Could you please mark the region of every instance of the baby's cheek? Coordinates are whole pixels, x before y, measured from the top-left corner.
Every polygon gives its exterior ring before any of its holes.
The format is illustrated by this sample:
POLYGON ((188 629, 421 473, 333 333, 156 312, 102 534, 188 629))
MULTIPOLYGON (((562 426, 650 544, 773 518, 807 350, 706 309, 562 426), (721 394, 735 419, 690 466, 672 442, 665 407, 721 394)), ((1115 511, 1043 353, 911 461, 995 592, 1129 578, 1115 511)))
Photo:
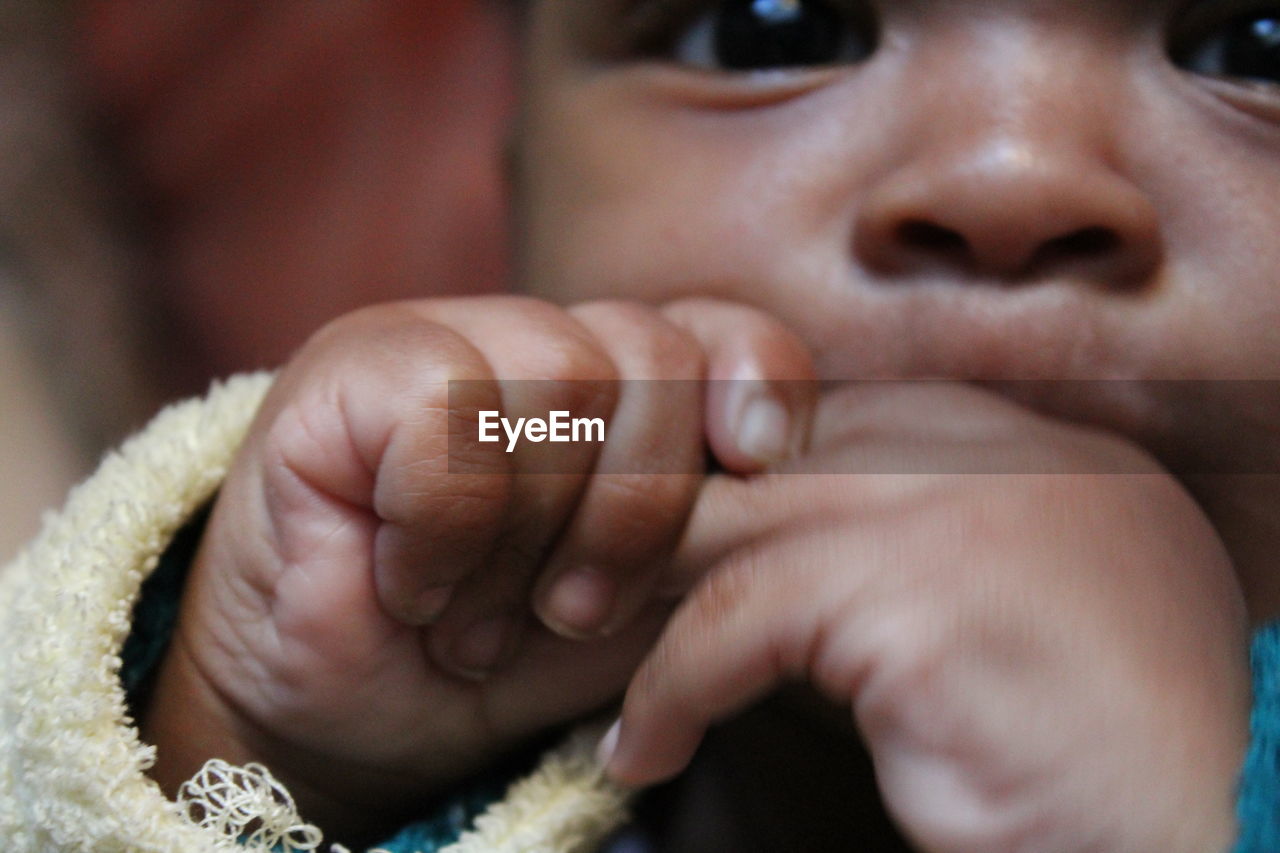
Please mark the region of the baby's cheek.
POLYGON ((749 217, 734 211, 732 201, 715 201, 713 188, 666 186, 667 192, 639 192, 619 201, 583 198, 554 205, 543 220, 531 226, 525 257, 525 285, 533 294, 564 304, 600 298, 632 299, 654 304, 690 296, 715 297, 756 304, 769 289, 763 280, 771 266, 768 248, 784 241, 780 226, 761 234, 749 217))

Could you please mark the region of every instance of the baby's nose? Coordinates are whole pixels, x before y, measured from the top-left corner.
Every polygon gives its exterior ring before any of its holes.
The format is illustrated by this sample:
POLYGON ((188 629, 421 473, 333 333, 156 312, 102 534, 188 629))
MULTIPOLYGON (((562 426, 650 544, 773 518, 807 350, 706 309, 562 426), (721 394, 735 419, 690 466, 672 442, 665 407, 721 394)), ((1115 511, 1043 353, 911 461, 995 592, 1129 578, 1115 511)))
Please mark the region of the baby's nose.
POLYGON ((1012 139, 971 148, 921 152, 884 175, 864 197, 855 228, 855 248, 863 263, 876 272, 895 276, 934 273, 970 280, 1016 283, 1054 276, 1086 279, 1110 287, 1135 288, 1149 280, 1160 259, 1160 233, 1154 205, 1139 188, 1102 161, 1024 140, 1012 139))

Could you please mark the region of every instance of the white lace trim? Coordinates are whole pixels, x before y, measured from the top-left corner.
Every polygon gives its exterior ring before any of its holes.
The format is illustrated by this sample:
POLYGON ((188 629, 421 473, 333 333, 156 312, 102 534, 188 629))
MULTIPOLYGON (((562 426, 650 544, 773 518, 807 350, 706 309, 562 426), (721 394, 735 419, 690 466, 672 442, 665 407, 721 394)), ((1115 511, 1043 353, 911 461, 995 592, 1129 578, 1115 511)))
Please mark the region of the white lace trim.
POLYGON ((298 814, 293 799, 284 786, 262 764, 252 763, 242 766, 233 766, 220 759, 208 760, 195 776, 181 786, 175 801, 178 812, 195 825, 241 843, 251 849, 277 849, 283 853, 316 850, 324 840, 318 828, 304 822, 298 814))

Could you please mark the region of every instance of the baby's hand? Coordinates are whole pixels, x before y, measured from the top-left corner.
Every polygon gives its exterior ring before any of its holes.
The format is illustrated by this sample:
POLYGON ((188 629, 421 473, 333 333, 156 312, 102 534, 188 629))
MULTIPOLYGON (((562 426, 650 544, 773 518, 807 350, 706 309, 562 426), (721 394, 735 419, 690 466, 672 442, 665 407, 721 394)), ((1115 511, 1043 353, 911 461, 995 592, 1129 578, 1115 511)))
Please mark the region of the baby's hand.
POLYGON ((784 454, 805 431, 807 383, 736 383, 731 387, 765 392, 765 423, 731 394, 712 397, 704 424, 702 382, 621 382, 617 379, 800 378, 810 371, 807 352, 775 322, 750 309, 700 300, 661 308, 598 302, 566 310, 526 298, 492 297, 397 304, 357 312, 318 333, 283 372, 269 395, 222 489, 188 580, 176 635, 160 674, 143 733, 160 747, 155 777, 172 789, 209 757, 263 761, 294 790, 304 813, 350 843, 410 813, 443 786, 537 730, 579 715, 618 695, 670 608, 650 601, 652 578, 678 540, 701 482, 708 437, 720 457, 743 469, 784 454), (609 422, 604 444, 558 445, 555 473, 536 473, 542 444, 481 443, 474 424, 453 423, 475 406, 507 412, 564 411, 609 422), (524 616, 535 584, 539 609, 562 633, 608 635, 596 644, 571 643, 524 616), (449 380, 481 380, 453 388, 464 400, 450 399, 449 380))
POLYGON ((1213 529, 1180 486, 1137 449, 1109 436, 1045 420, 973 387, 914 385, 840 389, 819 402, 812 456, 795 465, 807 471, 881 471, 881 475, 772 473, 746 481, 726 477, 707 482, 677 559, 692 577, 714 566, 682 605, 630 687, 619 726, 601 746, 615 778, 642 785, 671 776, 686 765, 707 727, 790 677, 808 680, 833 700, 849 705, 875 761, 877 779, 891 813, 914 842, 931 853, 1022 851, 1224 851, 1232 838, 1234 785, 1247 733, 1248 683, 1243 609, 1227 556, 1213 529))

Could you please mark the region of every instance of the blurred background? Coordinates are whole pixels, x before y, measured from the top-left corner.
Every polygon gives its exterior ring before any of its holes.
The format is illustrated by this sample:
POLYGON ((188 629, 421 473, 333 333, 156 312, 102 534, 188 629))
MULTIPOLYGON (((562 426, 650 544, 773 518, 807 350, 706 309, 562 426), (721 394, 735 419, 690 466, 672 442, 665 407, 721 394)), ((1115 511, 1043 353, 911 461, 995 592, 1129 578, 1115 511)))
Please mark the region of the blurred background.
POLYGON ((200 393, 213 377, 280 364, 305 337, 329 319, 366 303, 421 295, 493 291, 506 287, 508 248, 502 154, 515 92, 513 13, 505 0, 0 0, 0 563, 36 530, 41 512, 60 503, 68 486, 88 472, 102 452, 142 425, 165 401, 200 393))

